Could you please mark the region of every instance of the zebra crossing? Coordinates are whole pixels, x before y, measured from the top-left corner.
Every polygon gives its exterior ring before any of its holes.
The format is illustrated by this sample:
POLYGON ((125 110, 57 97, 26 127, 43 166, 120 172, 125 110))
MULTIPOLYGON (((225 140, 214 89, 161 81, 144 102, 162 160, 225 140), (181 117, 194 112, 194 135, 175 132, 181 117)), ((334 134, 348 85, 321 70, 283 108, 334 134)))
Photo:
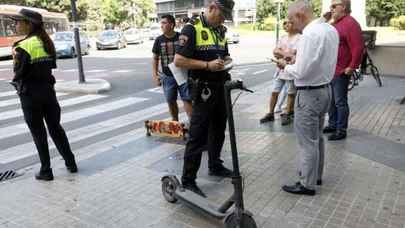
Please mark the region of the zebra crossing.
MULTIPOLYGON (((147 96, 127 96, 118 98, 110 97, 107 95, 90 95, 80 94, 58 93, 57 95, 62 111, 61 122, 65 129, 68 137, 71 144, 79 143, 83 148, 90 147, 94 144, 101 144, 97 147, 109 147, 106 140, 101 139, 94 142, 94 139, 101 135, 110 134, 110 138, 118 138, 122 141, 128 141, 122 139, 123 136, 129 137, 133 140, 135 136, 128 132, 139 134, 137 137, 144 136, 143 122, 148 119, 159 118, 164 118, 168 113, 167 104, 163 100, 160 102, 153 101, 147 96)), ((14 91, 0 92, 0 166, 12 163, 29 158, 35 158, 37 153, 35 146, 30 136, 28 127, 24 121, 18 98, 14 91)), ((55 155, 55 146, 49 137, 49 146, 51 154, 55 155)), ((144 91, 141 95, 147 95, 148 91, 144 91)), ((75 154, 79 148, 74 148, 75 154)))

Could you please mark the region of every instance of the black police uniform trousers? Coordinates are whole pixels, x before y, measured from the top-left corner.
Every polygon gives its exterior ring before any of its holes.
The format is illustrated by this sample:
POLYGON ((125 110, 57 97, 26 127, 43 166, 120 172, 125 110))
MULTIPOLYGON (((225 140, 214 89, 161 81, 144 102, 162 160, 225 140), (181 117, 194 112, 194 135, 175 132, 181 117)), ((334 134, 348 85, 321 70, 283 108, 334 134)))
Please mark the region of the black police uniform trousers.
POLYGON ((201 97, 201 88, 194 88, 197 86, 191 86, 190 90, 193 98, 193 109, 190 122, 189 137, 186 146, 184 157, 184 162, 182 180, 183 183, 194 183, 201 163, 202 153, 206 145, 208 149, 208 165, 210 170, 214 170, 222 167, 223 162, 220 158, 222 147, 224 142, 227 117, 226 113, 224 91, 224 82, 217 83, 208 85, 211 91, 211 96, 204 102, 201 97))
POLYGON ((50 157, 48 145, 46 127, 45 129, 44 120, 45 120, 49 133, 57 148, 62 157, 64 158, 66 166, 71 166, 75 164, 75 158, 71 150, 65 131, 60 124, 61 110, 57 100, 55 91, 51 84, 41 84, 37 85, 30 85, 25 93, 19 95, 25 120, 29 128, 35 144, 38 151, 41 164, 41 171, 46 172, 51 170, 50 157))

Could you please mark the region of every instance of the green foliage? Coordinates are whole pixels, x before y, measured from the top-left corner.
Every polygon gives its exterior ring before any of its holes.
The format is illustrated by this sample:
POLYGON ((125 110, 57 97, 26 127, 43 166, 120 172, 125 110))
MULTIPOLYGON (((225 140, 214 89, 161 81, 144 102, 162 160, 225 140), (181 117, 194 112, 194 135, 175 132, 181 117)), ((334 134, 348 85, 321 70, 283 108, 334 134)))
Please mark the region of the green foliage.
MULTIPOLYGON (((110 25, 114 27, 118 26, 122 28, 132 26, 142 26, 149 21, 149 15, 153 12, 155 5, 153 0, 75 0, 79 19, 82 22, 86 22, 88 29, 93 30, 99 30, 104 28, 104 25, 110 25)), ((0 4, 11 4, 22 5, 46 9, 53 12, 57 12, 66 13, 70 20, 72 20, 71 9, 71 0, 0 0, 0 4)))
POLYGON ((387 25, 390 19, 396 16, 405 15, 405 1, 403 0, 366 0, 366 12, 370 23, 370 18, 374 22, 370 25, 372 26, 376 26, 387 25))
MULTIPOLYGON (((259 22, 259 23, 263 23, 265 18, 272 16, 277 17, 277 8, 278 10, 277 3, 273 0, 257 0, 256 3, 256 7, 257 11, 256 15, 259 22)), ((283 0, 285 1, 281 4, 280 17, 282 18, 286 18, 289 4, 290 4, 296 0, 283 0)), ((320 16, 321 12, 321 6, 322 0, 313 0, 311 1, 314 11, 315 16, 320 16)))
POLYGON ((259 30, 270 31, 272 31, 276 29, 277 19, 274 17, 270 16, 266 18, 265 18, 263 22, 259 26, 259 30))
POLYGON ((403 15, 401 16, 392 18, 390 21, 390 25, 396 28, 401 30, 405 30, 405 15, 403 15))

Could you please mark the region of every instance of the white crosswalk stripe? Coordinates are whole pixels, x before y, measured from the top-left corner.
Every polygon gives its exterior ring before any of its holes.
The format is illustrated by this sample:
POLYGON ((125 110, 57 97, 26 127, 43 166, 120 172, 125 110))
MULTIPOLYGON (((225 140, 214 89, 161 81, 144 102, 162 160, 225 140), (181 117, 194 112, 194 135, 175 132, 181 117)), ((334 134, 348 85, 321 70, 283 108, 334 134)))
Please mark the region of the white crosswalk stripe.
MULTIPOLYGON (((93 116, 111 111, 136 104, 147 100, 146 98, 128 97, 130 98, 124 98, 116 101, 108 102, 88 108, 80 109, 72 112, 62 113, 61 119, 61 123, 67 123, 72 121, 79 120, 84 118, 93 116)), ((0 138, 10 137, 30 132, 29 131, 25 123, 21 123, 14 125, 0 128, 0 138)), ((1 116, 2 118, 2 113, 1 116)))
MULTIPOLYGON (((99 95, 84 95, 86 96, 77 97, 64 100, 63 99, 60 103, 59 101, 61 107, 66 107, 74 105, 85 102, 96 100, 106 97, 107 96, 99 95)), ((0 116, 0 120, 4 120, 19 117, 21 117, 23 114, 21 109, 15 109, 17 110, 12 110, 1 113, 3 114, 0 116)), ((15 99, 11 100, 8 102, 15 102, 15 99)), ((0 101, 0 107, 2 107, 1 104, 2 104, 0 101)), ((4 101, 5 104, 8 101, 4 101)), ((67 94, 61 93, 64 95, 66 95, 67 94)))
POLYGON ((0 99, 2 97, 6 97, 16 95, 16 91, 14 90, 15 91, 0 92, 0 99))
MULTIPOLYGON (((135 104, 147 101, 149 98, 137 97, 123 97, 116 100, 110 99, 105 95, 74 95, 74 97, 63 97, 70 94, 63 93, 59 93, 59 102, 62 107, 73 106, 73 111, 67 112, 62 112, 61 121, 62 124, 83 120, 89 117, 97 117, 96 121, 71 129, 65 129, 70 143, 80 142, 80 151, 85 151, 85 148, 98 148, 102 147, 106 148, 112 145, 107 143, 114 139, 120 139, 120 143, 145 136, 145 131, 143 128, 133 129, 128 128, 129 126, 151 119, 155 116, 164 114, 168 112, 167 103, 160 103, 141 109, 127 113, 122 114, 119 110, 129 109, 133 110, 135 104), (85 140, 109 133, 114 131, 114 137, 106 140, 90 140, 85 140), (120 128, 127 129, 117 134, 116 133, 120 128), (95 101, 95 105, 91 105, 90 101, 95 101), (79 107, 85 103, 87 104, 83 108, 79 107), (106 101, 99 101, 105 97, 106 101), (137 136, 133 135, 136 131, 137 136), (105 113, 109 115, 100 115, 105 113)), ((22 117, 22 112, 20 108, 15 110, 0 111, 0 165, 19 161, 21 159, 25 159, 36 155, 37 151, 29 133, 28 128, 22 117), (9 118, 18 117, 12 125, 6 124, 9 118), (13 141, 9 140, 13 137, 13 141)), ((0 102, 0 107, 19 104, 18 98, 14 91, 0 92, 0 94, 3 98, 0 102)), ((49 146, 52 151, 55 147, 51 139, 49 139, 49 146)), ((91 150, 86 152, 97 153, 91 150)), ((184 112, 181 117, 185 117, 184 112)), ((179 103, 180 107, 183 103, 179 103)))
MULTIPOLYGON (((13 105, 21 103, 20 102, 19 98, 14 98, 12 99, 7 100, 3 101, 0 101, 0 108, 3 107, 9 106, 13 105)), ((58 97, 60 96, 64 96, 68 94, 65 93, 56 93, 56 94, 58 97)), ((15 94, 15 92, 12 93, 15 94)))
MULTIPOLYGON (((166 103, 161 103, 163 104, 156 105, 149 108, 145 109, 122 116, 100 122, 93 124, 67 132, 70 143, 72 143, 83 140, 87 138, 117 129, 122 127, 127 126, 140 121, 145 120, 149 117, 160 114, 165 113, 167 105, 166 103)), ((35 154, 35 146, 33 142, 29 142, 24 144, 13 147, 7 149, 2 151, 0 155, 0 159, 3 163, 7 163, 35 154)), ((56 148, 52 142, 50 144, 50 149, 56 148)))

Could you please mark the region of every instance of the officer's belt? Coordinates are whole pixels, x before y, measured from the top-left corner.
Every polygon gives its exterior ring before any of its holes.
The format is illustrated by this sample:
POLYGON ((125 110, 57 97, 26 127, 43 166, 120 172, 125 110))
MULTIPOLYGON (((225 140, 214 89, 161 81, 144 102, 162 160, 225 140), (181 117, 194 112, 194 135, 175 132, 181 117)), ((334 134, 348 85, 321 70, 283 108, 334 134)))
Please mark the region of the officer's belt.
POLYGON ((209 80, 198 78, 194 78, 190 77, 189 79, 189 83, 196 85, 200 85, 217 86, 223 86, 225 83, 226 79, 209 80))

